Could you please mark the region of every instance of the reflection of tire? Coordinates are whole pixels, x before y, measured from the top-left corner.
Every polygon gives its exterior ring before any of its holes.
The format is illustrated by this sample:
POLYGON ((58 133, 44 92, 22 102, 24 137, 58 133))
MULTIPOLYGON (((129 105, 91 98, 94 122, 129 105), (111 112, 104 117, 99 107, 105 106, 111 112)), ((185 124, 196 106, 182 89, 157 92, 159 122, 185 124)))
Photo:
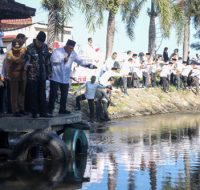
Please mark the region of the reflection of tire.
POLYGON ((87 152, 88 146, 88 142, 85 134, 84 131, 77 129, 70 128, 66 128, 64 132, 63 139, 66 145, 68 150, 69 150, 72 157, 75 157, 75 155, 80 154, 86 154, 87 152))
POLYGON ((22 181, 25 186, 29 189, 41 190, 50 189, 57 184, 62 181, 66 174, 67 170, 66 171, 67 165, 67 163, 63 161, 56 162, 54 161, 46 161, 43 163, 43 167, 40 168, 38 164, 40 163, 28 164, 20 163, 16 164, 15 170, 16 172, 16 176, 18 179, 18 180, 22 181), (39 168, 41 169, 36 169, 39 168))
POLYGON ((74 181, 78 181, 80 180, 81 182, 84 175, 87 163, 87 156, 85 155, 80 155, 76 157, 74 158, 76 159, 70 160, 70 161, 67 166, 67 174, 65 178, 66 178, 66 180, 74 181))
POLYGON ((42 131, 36 131, 34 132, 29 134, 23 137, 18 143, 15 147, 13 153, 12 158, 21 161, 26 161, 33 160, 34 158, 38 159, 38 152, 42 152, 42 156, 44 159, 57 160, 61 160, 65 161, 68 157, 67 150, 65 145, 61 139, 55 134, 53 133, 49 133, 42 131), (37 150, 40 149, 39 151, 37 150))

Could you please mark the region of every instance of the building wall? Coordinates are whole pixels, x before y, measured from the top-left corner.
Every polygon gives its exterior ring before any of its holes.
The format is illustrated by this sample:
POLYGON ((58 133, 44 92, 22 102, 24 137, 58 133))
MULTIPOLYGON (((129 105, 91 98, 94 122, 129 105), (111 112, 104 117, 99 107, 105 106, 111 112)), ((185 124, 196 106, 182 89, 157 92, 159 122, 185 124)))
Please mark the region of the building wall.
MULTIPOLYGON (((37 23, 32 25, 28 27, 27 27, 17 30, 4 32, 4 36, 11 35, 18 35, 16 34, 21 33, 25 34, 28 39, 26 41, 26 45, 29 45, 37 35, 39 31, 44 31, 47 35, 47 25, 45 24, 37 23)), ((64 34, 65 32, 64 36, 64 40, 63 44, 64 43, 68 40, 66 39, 72 39, 72 27, 65 27, 64 34)), ((8 42, 6 42, 5 41, 4 46, 8 46, 6 45, 13 39, 9 39, 11 40, 8 40, 8 42)))

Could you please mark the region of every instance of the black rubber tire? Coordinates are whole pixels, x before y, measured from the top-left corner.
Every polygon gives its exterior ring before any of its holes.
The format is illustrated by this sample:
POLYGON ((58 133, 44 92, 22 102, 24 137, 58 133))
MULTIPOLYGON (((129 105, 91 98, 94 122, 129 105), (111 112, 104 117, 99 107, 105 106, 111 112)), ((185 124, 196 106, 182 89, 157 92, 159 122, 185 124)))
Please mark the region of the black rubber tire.
POLYGON ((66 128, 63 135, 63 141, 64 141, 66 145, 68 150, 73 158, 78 154, 87 154, 88 147, 88 143, 87 138, 83 130, 76 129, 70 128, 66 128))
POLYGON ((13 151, 12 158, 13 160, 22 161, 31 161, 30 157, 29 157, 31 153, 30 153, 35 147, 39 147, 39 146, 43 148, 47 154, 47 155, 45 158, 56 161, 56 160, 60 160, 64 161, 68 160, 69 156, 67 149, 64 143, 59 137, 57 134, 50 132, 38 131, 36 131, 34 132, 24 136, 22 139, 20 139, 18 143, 15 147, 13 151))

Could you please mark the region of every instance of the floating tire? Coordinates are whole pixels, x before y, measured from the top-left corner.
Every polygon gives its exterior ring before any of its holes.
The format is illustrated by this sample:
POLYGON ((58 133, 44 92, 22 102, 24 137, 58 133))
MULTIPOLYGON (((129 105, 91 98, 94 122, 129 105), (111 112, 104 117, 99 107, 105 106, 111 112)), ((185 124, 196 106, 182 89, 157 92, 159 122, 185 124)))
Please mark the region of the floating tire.
POLYGON ((59 160, 66 161, 69 157, 69 153, 68 155, 67 149, 64 143, 59 137, 59 136, 54 133, 50 132, 52 133, 41 131, 36 131, 34 132, 24 136, 18 143, 15 147, 12 155, 12 159, 20 161, 32 161, 35 159, 40 159, 40 157, 50 160, 59 160), (38 155, 38 151, 40 153, 41 151, 41 155, 38 155))
POLYGON ((87 138, 84 132, 84 131, 77 129, 70 128, 66 128, 63 135, 63 141, 64 141, 66 145, 68 150, 73 158, 76 156, 74 155, 83 154, 87 154, 88 144, 87 138))

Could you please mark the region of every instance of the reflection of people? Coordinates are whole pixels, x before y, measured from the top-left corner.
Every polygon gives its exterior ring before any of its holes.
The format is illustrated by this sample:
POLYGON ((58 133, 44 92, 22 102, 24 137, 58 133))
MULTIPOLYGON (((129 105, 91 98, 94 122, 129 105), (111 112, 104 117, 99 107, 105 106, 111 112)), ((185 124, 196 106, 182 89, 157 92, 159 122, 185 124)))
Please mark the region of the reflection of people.
POLYGON ((68 40, 65 46, 61 48, 58 48, 54 50, 51 57, 52 69, 52 75, 50 78, 50 86, 49 107, 49 113, 52 113, 54 109, 55 99, 56 101, 58 87, 59 87, 61 92, 60 105, 59 113, 62 114, 70 114, 70 111, 66 110, 67 96, 68 95, 69 83, 71 75, 71 70, 73 62, 75 62, 79 65, 92 69, 93 69, 97 68, 93 64, 87 63, 78 56, 74 49, 76 42, 72 40, 68 40))

